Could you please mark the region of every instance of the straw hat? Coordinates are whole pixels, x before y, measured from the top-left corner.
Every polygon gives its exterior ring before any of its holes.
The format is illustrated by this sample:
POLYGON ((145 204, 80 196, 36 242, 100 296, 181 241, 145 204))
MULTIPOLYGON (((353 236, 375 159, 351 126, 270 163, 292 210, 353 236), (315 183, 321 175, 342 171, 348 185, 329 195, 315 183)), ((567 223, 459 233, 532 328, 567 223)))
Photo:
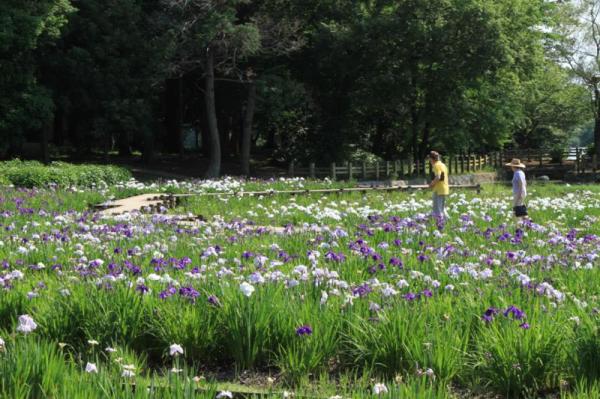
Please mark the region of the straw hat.
POLYGON ((512 159, 512 161, 511 162, 506 164, 505 166, 520 168, 525 168, 527 167, 523 164, 521 162, 519 159, 512 159))

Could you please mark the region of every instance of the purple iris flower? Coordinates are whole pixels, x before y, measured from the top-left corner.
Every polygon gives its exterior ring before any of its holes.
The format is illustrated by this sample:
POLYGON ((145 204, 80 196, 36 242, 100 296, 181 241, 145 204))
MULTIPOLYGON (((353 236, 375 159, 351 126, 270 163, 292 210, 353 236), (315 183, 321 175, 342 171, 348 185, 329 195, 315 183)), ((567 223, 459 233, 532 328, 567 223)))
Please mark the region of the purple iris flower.
POLYGON ((503 313, 504 316, 507 317, 511 314, 516 320, 520 320, 526 317, 525 313, 521 310, 513 305, 510 305, 503 313))
POLYGON ((488 323, 492 322, 494 318, 495 315, 499 313, 499 311, 497 308, 491 307, 485 311, 483 317, 482 315, 482 320, 483 320, 488 323))
POLYGON ((149 292, 149 288, 146 285, 142 284, 138 284, 136 287, 136 291, 137 291, 142 294, 149 292))
POLYGON ((161 299, 165 299, 177 293, 177 289, 175 287, 171 286, 165 290, 161 292, 160 291, 159 298, 161 299))
POLYGON ((372 288, 366 283, 364 284, 359 286, 353 289, 352 292, 354 296, 358 296, 363 297, 367 295, 371 292, 372 292, 372 288))
POLYGON ((296 335, 300 336, 311 335, 312 335, 313 331, 311 326, 307 325, 305 325, 298 327, 296 330, 296 335))
POLYGON ((345 256, 342 252, 336 253, 332 252, 334 251, 329 251, 325 256, 328 260, 336 262, 341 262, 345 261, 346 257, 345 256))
POLYGON ((376 253, 372 254, 371 256, 374 261, 378 261, 382 259, 382 256, 376 253))
POLYGON ((390 265, 397 267, 401 269, 403 268, 403 263, 401 259, 396 257, 392 257, 389 262, 390 265))
POLYGON ((210 295, 208 298, 208 301, 210 305, 214 306, 219 307, 221 304, 218 298, 214 295, 210 295))
POLYGON ((412 301, 416 299, 417 297, 417 295, 413 293, 410 292, 404 295, 403 294, 403 298, 409 301, 412 301))
POLYGON ((192 303, 194 303, 196 299, 200 294, 197 290, 190 286, 180 287, 179 292, 180 296, 184 297, 189 298, 192 303))

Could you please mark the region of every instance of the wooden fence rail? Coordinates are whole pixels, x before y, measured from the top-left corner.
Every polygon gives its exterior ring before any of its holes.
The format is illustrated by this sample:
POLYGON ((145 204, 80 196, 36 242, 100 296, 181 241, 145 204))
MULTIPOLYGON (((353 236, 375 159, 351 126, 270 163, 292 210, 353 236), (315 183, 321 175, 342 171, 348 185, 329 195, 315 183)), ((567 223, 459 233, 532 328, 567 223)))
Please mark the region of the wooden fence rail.
MULTIPOLYGON (((492 171, 501 168, 513 158, 517 158, 531 166, 540 167, 559 164, 572 165, 574 173, 582 173, 589 168, 596 170, 596 160, 586 156, 584 149, 574 148, 560 153, 547 150, 506 150, 494 152, 487 154, 467 154, 449 155, 443 159, 447 166, 450 174, 462 174, 488 170, 492 171)), ((427 177, 431 175, 431 167, 428 161, 416 158, 372 163, 362 162, 358 163, 348 162, 341 164, 332 163, 328 166, 317 166, 314 162, 307 165, 300 165, 293 162, 289 164, 288 175, 294 177, 323 178, 327 177, 335 180, 378 179, 427 177)))
MULTIPOLYGON (((369 163, 364 162, 360 163, 347 162, 341 165, 332 162, 328 167, 318 166, 314 163, 310 163, 307 165, 299 165, 293 162, 289 164, 288 173, 289 177, 297 177, 320 178, 328 177, 334 180, 373 179, 378 180, 384 178, 421 177, 431 175, 431 166, 429 162, 417 160, 403 160, 369 163)), ((462 156, 453 156, 449 157, 446 163, 450 173, 459 173, 475 171, 479 171, 489 168, 495 167, 493 159, 490 155, 479 156, 473 155, 466 155, 462 156)))

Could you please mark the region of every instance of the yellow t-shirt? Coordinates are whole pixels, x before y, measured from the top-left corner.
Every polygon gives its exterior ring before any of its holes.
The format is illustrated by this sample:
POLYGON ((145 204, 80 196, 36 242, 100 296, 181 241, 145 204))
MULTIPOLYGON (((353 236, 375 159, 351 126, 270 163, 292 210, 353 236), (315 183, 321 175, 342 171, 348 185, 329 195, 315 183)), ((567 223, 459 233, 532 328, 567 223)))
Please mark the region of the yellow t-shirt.
POLYGON ((446 165, 441 162, 442 161, 438 161, 433 164, 433 170, 434 176, 442 179, 436 183, 432 188, 433 192, 439 195, 449 195, 448 172, 446 165), (443 176, 443 179, 440 178, 443 176))

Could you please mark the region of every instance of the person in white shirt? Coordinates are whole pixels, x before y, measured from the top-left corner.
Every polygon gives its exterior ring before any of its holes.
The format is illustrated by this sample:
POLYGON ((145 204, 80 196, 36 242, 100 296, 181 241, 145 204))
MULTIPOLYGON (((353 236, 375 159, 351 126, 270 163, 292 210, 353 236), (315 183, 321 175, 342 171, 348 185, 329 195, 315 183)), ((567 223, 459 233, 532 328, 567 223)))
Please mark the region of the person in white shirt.
POLYGON ((512 161, 505 165, 512 169, 513 173, 512 187, 513 197, 513 210, 516 218, 521 218, 527 216, 527 210, 525 204, 525 199, 527 195, 527 184, 524 169, 527 167, 518 159, 512 159, 512 161))

